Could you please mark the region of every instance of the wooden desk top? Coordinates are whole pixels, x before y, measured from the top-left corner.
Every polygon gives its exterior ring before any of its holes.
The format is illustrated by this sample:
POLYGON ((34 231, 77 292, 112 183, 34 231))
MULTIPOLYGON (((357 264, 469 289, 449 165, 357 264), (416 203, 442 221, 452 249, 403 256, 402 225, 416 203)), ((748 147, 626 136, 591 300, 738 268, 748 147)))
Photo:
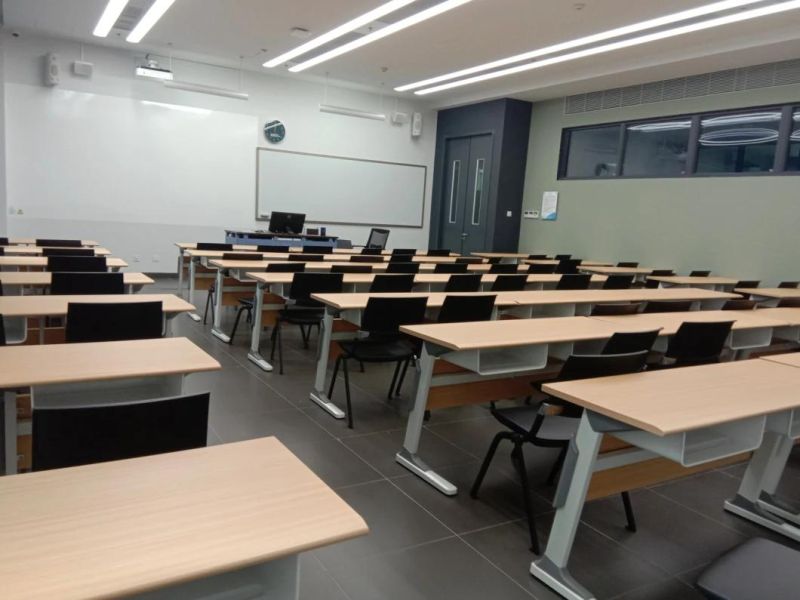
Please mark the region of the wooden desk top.
POLYGON ((94 302, 125 303, 159 301, 163 302, 163 312, 169 314, 194 311, 195 306, 172 294, 114 294, 112 295, 46 295, 6 296, 0 297, 0 313, 5 317, 31 317, 62 316, 67 314, 67 307, 69 303, 90 303, 94 302))
POLYGON ((590 317, 612 325, 618 331, 641 331, 657 329, 661 329, 661 335, 674 335, 684 322, 705 322, 734 321, 733 330, 786 326, 790 324, 787 320, 776 317, 771 318, 755 310, 728 311, 714 310, 667 313, 654 313, 617 316, 602 316, 590 317))
POLYGON ((796 367, 800 367, 800 352, 795 352, 791 353, 776 355, 766 356, 761 359, 763 360, 769 361, 788 366, 796 367))
MULTIPOLYGON (((254 272, 245 274, 250 279, 269 284, 287 284, 292 282, 293 273, 263 272, 254 272)), ((418 284, 444 284, 449 280, 450 274, 422 273, 415 275, 414 282, 418 284)), ((344 273, 343 281, 347 284, 362 284, 371 283, 377 273, 344 273)), ((557 283, 561 275, 539 274, 530 274, 527 279, 528 283, 557 283)), ((493 283, 498 275, 485 273, 480 280, 485 283, 493 283)), ((604 276, 596 275, 591 278, 593 282, 601 283, 608 279, 604 276)))
POLYGON ((800 325, 800 307, 783 307, 779 308, 759 308, 754 312, 759 315, 780 321, 784 321, 790 326, 796 326, 800 325))
MULTIPOLYGON (((52 273, 44 271, 0 271, 0 284, 13 285, 36 286, 46 287, 51 285, 52 273)), ((147 285, 155 283, 153 279, 143 273, 135 273, 123 272, 123 281, 125 285, 147 285)))
POLYGON ((755 359, 701 366, 653 371, 636 374, 547 384, 542 388, 544 392, 657 435, 664 436, 789 409, 800 406, 800 396, 797 392, 800 381, 800 369, 765 360, 755 359))
MULTIPOLYGON (((16 238, 9 238, 9 244, 14 245, 36 245, 36 238, 22 238, 18 237, 16 238)), ((92 247, 100 245, 97 241, 91 240, 81 240, 82 246, 85 247, 92 247)))
MULTIPOLYGON (((557 265, 562 261, 554 259, 529 259, 521 261, 525 264, 550 265, 557 265)), ((582 260, 580 266, 611 267, 613 263, 606 261, 586 260, 582 260)))
MULTIPOLYGON (((234 252, 257 252, 257 245, 249 244, 233 244, 234 252)), ((361 248, 334 248, 332 253, 346 255, 361 254, 361 248)), ((176 242, 175 245, 179 248, 185 250, 195 249, 197 244, 194 242, 176 242)), ((290 252, 295 253, 302 253, 303 247, 290 247, 290 252)), ((381 251, 383 255, 392 255, 391 249, 381 251)), ((424 255, 426 251, 417 251, 416 255, 424 255)), ((459 256, 457 253, 451 252, 450 255, 455 257, 459 256)))
MULTIPOLYGON (((23 266, 34 267, 46 267, 48 262, 47 257, 31 256, 0 256, 0 266, 15 266, 19 267, 23 266)), ((119 268, 127 267, 129 265, 126 262, 119 258, 110 257, 105 260, 108 267, 119 268)))
POLYGON ((261 563, 367 534, 369 529, 363 519, 275 438, 261 439, 133 459, 0 478, 0 512, 5 516, 0 523, 0 575, 5 599, 77 600, 126 596, 261 563))
POLYGON ((217 370, 221 369, 220 363, 186 338, 158 338, 154 339, 90 343, 33 345, 20 345, 0 347, 0 362, 4 367, 0 372, 0 389, 4 389, 51 384, 111 380, 132 377, 149 377, 217 370))
POLYGON ((566 342, 610 338, 616 329, 605 322, 584 317, 558 317, 560 318, 514 319, 464 323, 428 324, 401 327, 402 332, 456 351, 467 350, 503 348, 536 344, 566 342))
MULTIPOLYGON (((454 263, 459 256, 439 257, 431 257, 423 255, 417 255, 413 257, 411 262, 428 263, 434 264, 443 263, 454 263)), ((279 253, 248 251, 247 254, 252 254, 261 255, 264 260, 275 262, 280 261, 287 262, 290 255, 303 254, 301 253, 279 253)), ((199 258, 222 258, 226 252, 220 251, 187 249, 184 253, 188 256, 199 258)), ((323 254, 323 262, 332 262, 344 264, 381 264, 379 263, 359 263, 351 262, 345 258, 350 256, 339 253, 323 254)), ((388 254, 377 257, 388 263, 390 257, 388 254)))
MULTIPOLYGON (((266 270, 268 265, 274 263, 286 263, 286 260, 276 260, 252 261, 211 259, 208 262, 209 267, 236 270, 245 270, 254 272, 266 270)), ((329 270, 333 264, 343 265, 366 264, 371 264, 375 272, 381 272, 386 270, 388 262, 378 263, 355 263, 348 261, 342 261, 331 260, 320 262, 306 262, 306 271, 314 271, 329 270)), ((468 272, 481 272, 488 273, 492 265, 488 264, 468 264, 468 272)), ((420 263, 420 272, 426 272, 433 273, 435 267, 435 263, 420 263)), ((518 266, 518 274, 527 274, 527 266, 518 266)))
POLYGON ((743 294, 759 296, 778 299, 789 298, 800 298, 800 289, 796 288, 736 288, 735 291, 743 294))
POLYGON ((513 306, 517 304, 516 298, 517 292, 495 292, 451 293, 435 292, 431 293, 423 292, 413 292, 409 293, 350 293, 328 294, 312 294, 312 298, 338 310, 357 310, 365 308, 370 297, 408 298, 427 297, 427 306, 431 308, 441 307, 446 296, 461 295, 473 296, 480 295, 497 295, 495 305, 503 307, 513 306))
POLYGON ((735 285, 740 280, 731 278, 714 276, 703 277, 681 276, 650 276, 646 279, 676 285, 735 285))
MULTIPOLYGON (((0 248, 5 248, 5 256, 14 255, 41 255, 46 247, 32 246, 8 245, 10 246, 0 246, 0 248)), ((108 248, 94 248, 95 256, 108 256, 112 253, 108 248)), ((70 249, 66 247, 47 247, 47 248, 70 249)), ((82 248, 77 248, 75 249, 79 250, 82 248)))
POLYGON ((519 259, 528 259, 531 254, 525 253, 517 253, 495 252, 472 252, 471 255, 473 256, 490 259, 493 258, 502 258, 519 259))
POLYGON ((585 263, 578 266, 578 269, 582 271, 588 271, 594 273, 598 273, 606 275, 647 275, 652 272, 652 268, 640 267, 627 267, 590 265, 585 263))

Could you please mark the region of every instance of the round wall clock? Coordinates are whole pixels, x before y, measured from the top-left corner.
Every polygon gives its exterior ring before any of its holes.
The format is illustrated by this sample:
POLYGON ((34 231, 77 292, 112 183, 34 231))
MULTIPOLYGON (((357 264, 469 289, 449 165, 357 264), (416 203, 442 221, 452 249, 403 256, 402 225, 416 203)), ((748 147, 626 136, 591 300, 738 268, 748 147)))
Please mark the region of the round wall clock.
POLYGON ((264 134, 267 141, 273 144, 281 143, 284 140, 286 133, 285 125, 279 120, 274 120, 267 123, 264 127, 264 134))

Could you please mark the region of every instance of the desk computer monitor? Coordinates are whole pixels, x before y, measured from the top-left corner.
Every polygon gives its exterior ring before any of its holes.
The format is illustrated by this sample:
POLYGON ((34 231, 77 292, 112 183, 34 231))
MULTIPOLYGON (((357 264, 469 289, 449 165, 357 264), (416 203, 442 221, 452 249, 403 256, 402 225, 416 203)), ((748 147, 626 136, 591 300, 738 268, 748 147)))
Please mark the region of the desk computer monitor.
POLYGON ((289 213, 273 211, 270 216, 269 231, 273 233, 302 234, 306 215, 298 213, 289 213))

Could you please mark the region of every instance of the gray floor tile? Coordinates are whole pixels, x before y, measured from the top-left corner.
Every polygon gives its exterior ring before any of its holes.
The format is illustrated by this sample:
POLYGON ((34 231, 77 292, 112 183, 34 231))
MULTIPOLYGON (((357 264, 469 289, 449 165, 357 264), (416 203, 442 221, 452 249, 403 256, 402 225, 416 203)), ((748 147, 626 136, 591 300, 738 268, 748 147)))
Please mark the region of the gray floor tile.
POLYGON ((692 587, 676 579, 669 579, 655 583, 617 597, 613 600, 703 600, 704 596, 692 587))
POLYGON ((212 427, 224 442, 240 441, 260 437, 275 436, 286 444, 306 442, 329 438, 330 436, 303 413, 292 408, 281 411, 237 414, 233 413, 214 415, 210 419, 212 427))
POLYGON ((291 442, 287 444, 291 451, 320 477, 329 486, 335 488, 365 483, 382 479, 382 475, 358 457, 340 441, 333 438, 327 438, 315 441, 291 442))

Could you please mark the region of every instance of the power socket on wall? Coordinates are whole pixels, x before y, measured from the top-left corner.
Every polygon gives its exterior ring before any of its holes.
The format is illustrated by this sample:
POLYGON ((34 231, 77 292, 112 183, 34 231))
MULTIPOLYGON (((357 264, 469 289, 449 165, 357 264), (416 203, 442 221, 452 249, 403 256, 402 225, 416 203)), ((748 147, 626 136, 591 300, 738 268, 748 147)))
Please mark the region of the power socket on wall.
POLYGON ((528 210, 524 210, 523 213, 523 218, 528 219, 538 219, 540 215, 539 211, 534 209, 530 209, 528 210))

